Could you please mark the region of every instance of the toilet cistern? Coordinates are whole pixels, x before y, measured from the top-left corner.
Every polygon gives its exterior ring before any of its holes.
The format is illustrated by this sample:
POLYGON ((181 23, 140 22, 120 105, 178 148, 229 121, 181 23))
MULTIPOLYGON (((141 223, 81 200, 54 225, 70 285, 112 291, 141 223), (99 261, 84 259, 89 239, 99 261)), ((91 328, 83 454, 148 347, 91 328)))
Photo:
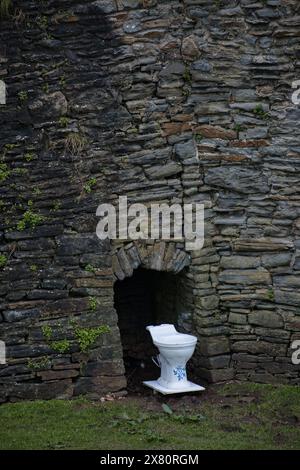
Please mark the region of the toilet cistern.
POLYGON ((154 345, 159 349, 159 354, 156 358, 152 358, 154 363, 161 369, 161 374, 158 380, 142 382, 147 386, 164 394, 182 393, 206 390, 202 386, 192 383, 187 379, 186 364, 193 354, 197 343, 197 338, 193 335, 178 333, 173 324, 163 324, 156 326, 147 326, 147 330, 150 332, 154 345))

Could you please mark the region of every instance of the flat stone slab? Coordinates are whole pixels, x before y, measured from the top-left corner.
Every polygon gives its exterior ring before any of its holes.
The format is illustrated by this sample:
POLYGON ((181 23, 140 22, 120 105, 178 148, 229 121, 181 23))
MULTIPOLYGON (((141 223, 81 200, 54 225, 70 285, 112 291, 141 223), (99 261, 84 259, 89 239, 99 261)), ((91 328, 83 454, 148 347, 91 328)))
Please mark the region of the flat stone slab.
POLYGON ((160 385, 157 380, 153 381, 144 381, 143 384, 165 395, 192 392, 203 391, 206 389, 205 388, 201 386, 188 381, 188 384, 176 390, 167 388, 160 385))

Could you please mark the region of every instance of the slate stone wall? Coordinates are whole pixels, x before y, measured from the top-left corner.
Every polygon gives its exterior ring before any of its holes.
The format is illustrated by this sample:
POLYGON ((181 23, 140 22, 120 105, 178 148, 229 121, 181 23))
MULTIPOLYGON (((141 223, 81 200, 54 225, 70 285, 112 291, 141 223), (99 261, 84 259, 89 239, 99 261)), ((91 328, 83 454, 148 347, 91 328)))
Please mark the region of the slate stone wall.
POLYGON ((292 83, 299 78, 299 2, 295 0, 236 1, 186 0, 181 1, 131 0, 61 1, 14 1, 10 18, 1 18, 0 77, 7 83, 7 104, 0 109, 1 129, 1 295, 0 338, 7 343, 8 364, 0 367, 0 401, 34 398, 69 397, 80 394, 99 396, 108 391, 118 391, 125 387, 122 353, 116 313, 113 307, 113 282, 130 274, 136 264, 174 272, 183 269, 188 317, 181 318, 200 339, 192 365, 196 376, 213 382, 234 379, 268 382, 299 383, 299 367, 291 363, 291 341, 300 338, 300 247, 299 106, 291 103, 292 83), (206 240, 203 250, 188 253, 183 244, 163 244, 156 242, 111 244, 97 240, 95 211, 100 202, 116 202, 119 195, 125 195, 133 202, 204 202, 206 207, 206 240), (95 340, 87 350, 83 346, 82 335, 95 340), (97 328, 104 325, 111 331, 97 336, 97 328))

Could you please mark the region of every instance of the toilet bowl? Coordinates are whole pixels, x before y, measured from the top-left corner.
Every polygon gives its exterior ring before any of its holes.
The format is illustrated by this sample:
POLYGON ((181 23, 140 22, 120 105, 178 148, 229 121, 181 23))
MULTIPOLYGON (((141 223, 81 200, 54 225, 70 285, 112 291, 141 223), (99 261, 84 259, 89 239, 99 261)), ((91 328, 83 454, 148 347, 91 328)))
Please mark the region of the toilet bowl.
POLYGON ((179 393, 204 390, 204 388, 187 380, 186 365, 193 354, 196 346, 197 340, 195 336, 177 332, 173 324, 163 324, 158 326, 147 326, 146 329, 150 332, 154 345, 159 349, 159 355, 152 359, 161 370, 161 374, 158 380, 144 382, 144 384, 164 394, 179 393))

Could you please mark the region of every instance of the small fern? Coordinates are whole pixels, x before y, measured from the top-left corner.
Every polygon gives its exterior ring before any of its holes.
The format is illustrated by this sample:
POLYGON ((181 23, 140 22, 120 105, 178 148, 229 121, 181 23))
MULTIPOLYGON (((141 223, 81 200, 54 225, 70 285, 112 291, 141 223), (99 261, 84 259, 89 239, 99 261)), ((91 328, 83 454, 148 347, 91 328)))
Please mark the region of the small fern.
POLYGON ((74 329, 74 333, 79 345, 80 351, 85 353, 85 352, 89 351, 99 337, 104 334, 110 332, 110 328, 106 325, 102 325, 102 326, 91 328, 81 328, 77 326, 74 329))
POLYGON ((63 339, 63 340, 51 342, 51 348, 55 351, 61 354, 65 354, 69 349, 70 347, 70 343, 67 339, 63 339))

